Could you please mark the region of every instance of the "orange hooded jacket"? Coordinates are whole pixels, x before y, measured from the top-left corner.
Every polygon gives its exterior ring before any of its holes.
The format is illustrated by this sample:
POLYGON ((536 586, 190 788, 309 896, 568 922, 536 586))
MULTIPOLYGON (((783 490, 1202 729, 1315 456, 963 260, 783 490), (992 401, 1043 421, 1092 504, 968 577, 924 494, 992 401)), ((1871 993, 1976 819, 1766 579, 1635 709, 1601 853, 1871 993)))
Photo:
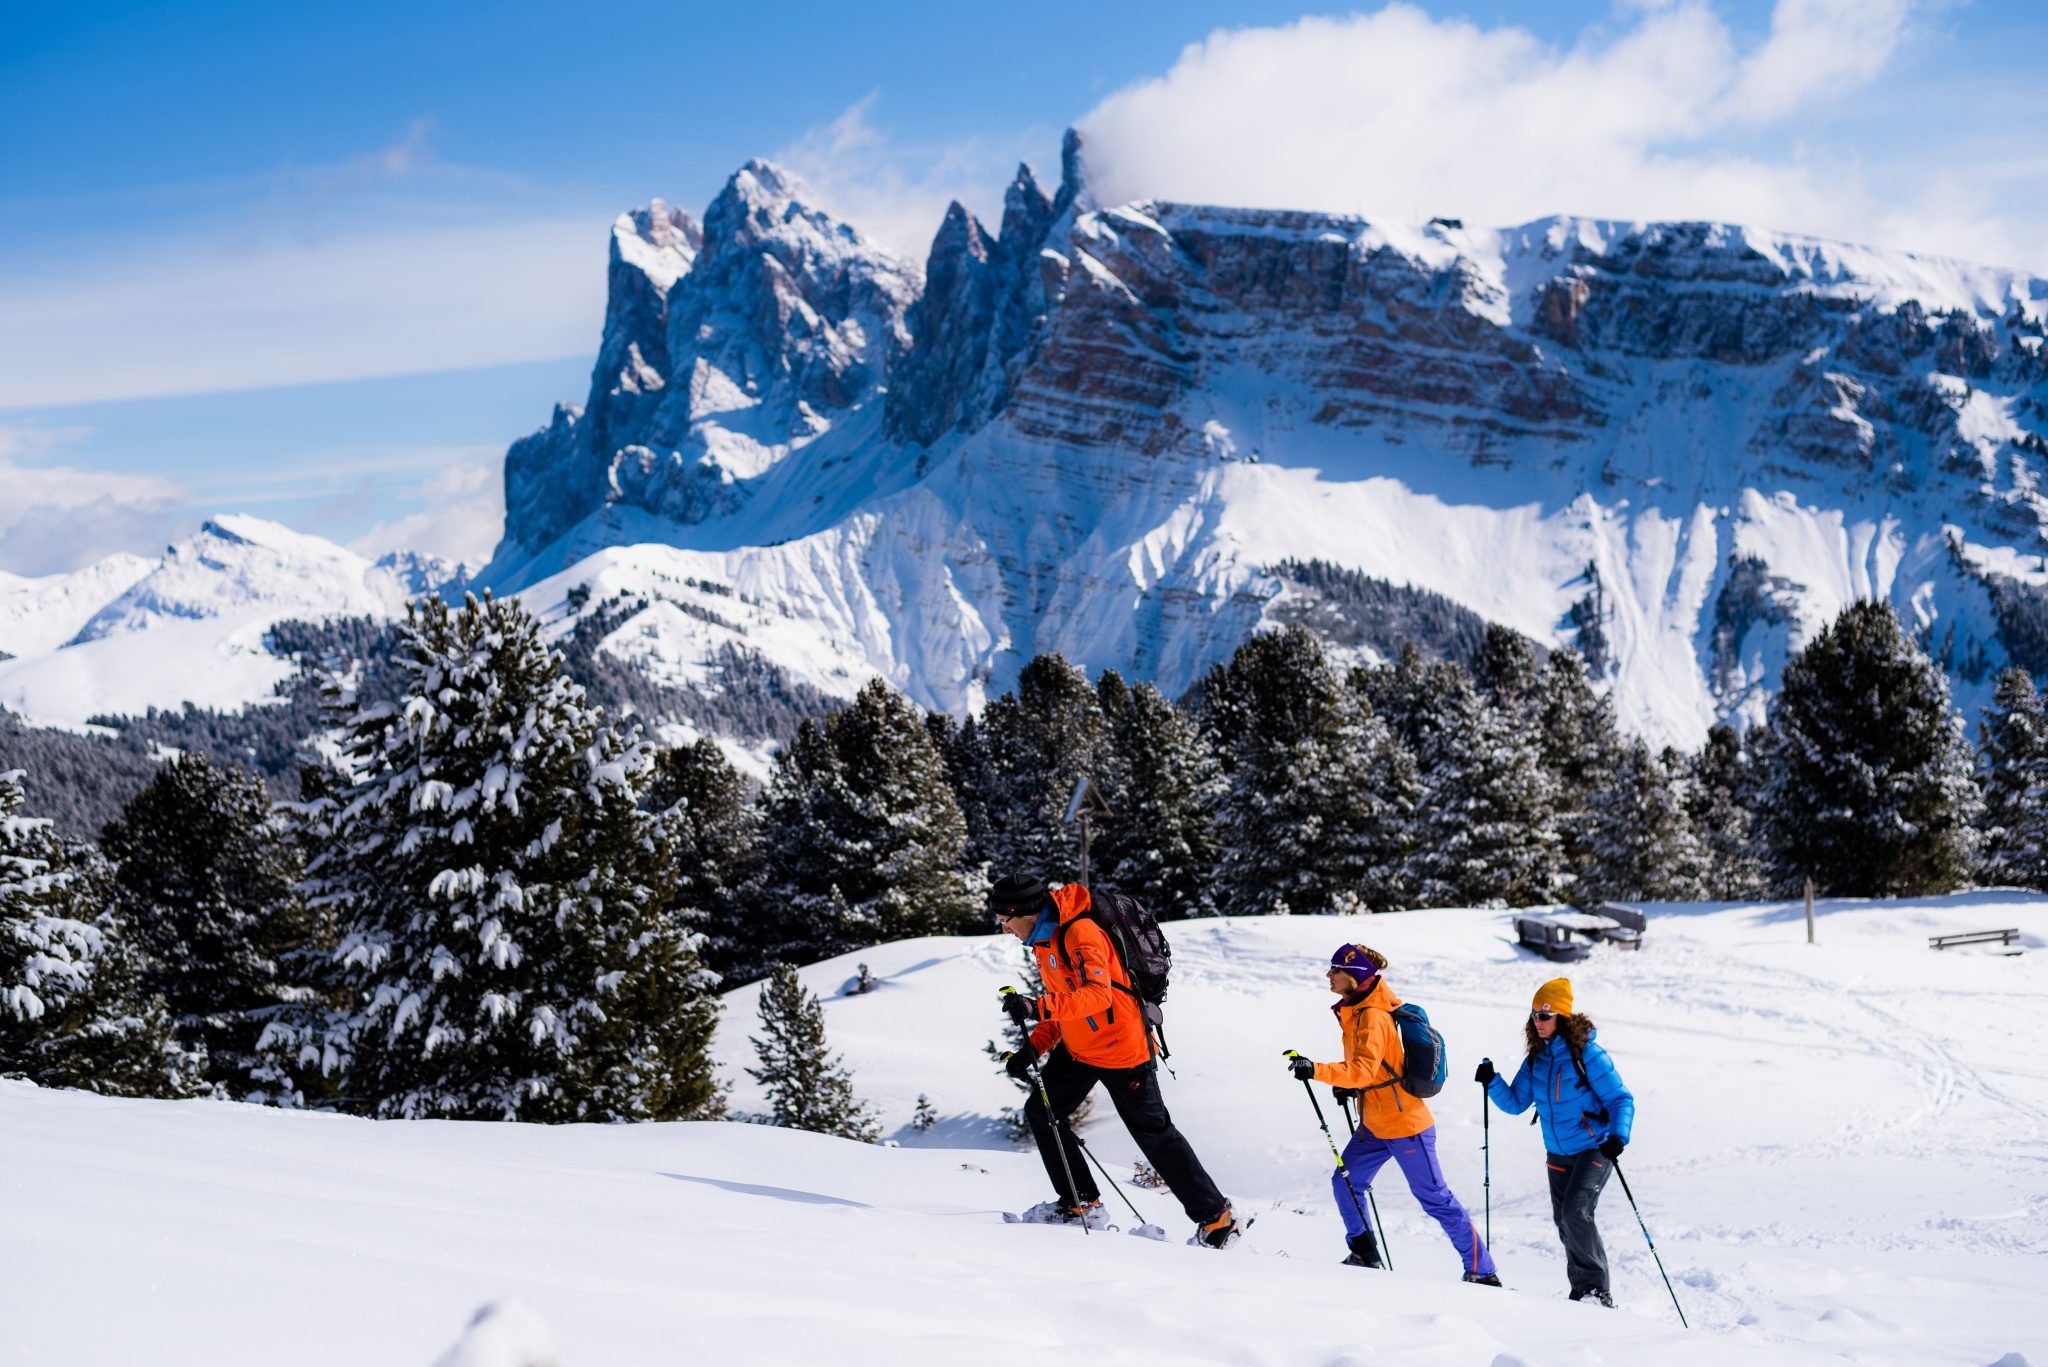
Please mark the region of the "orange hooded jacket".
POLYGON ((1375 976, 1372 987, 1357 1005, 1336 1007, 1347 1055, 1342 1063, 1317 1063, 1314 1079, 1339 1088, 1368 1089, 1362 1093, 1361 1124, 1374 1136, 1383 1139, 1407 1138, 1433 1126, 1433 1117, 1425 1103, 1396 1082, 1405 1061, 1405 1051, 1390 1013, 1403 1004, 1382 977, 1375 976))
POLYGON ((1087 887, 1070 883, 1051 892, 1058 923, 1030 942, 1046 992, 1035 1000, 1039 1021, 1031 1033, 1031 1043, 1041 1056, 1062 1041, 1073 1059, 1103 1069, 1131 1069, 1150 1061, 1151 1051, 1140 1002, 1128 989, 1129 979, 1105 931, 1085 915, 1091 903, 1087 887), (1062 928, 1072 962, 1061 962, 1059 955, 1062 928))

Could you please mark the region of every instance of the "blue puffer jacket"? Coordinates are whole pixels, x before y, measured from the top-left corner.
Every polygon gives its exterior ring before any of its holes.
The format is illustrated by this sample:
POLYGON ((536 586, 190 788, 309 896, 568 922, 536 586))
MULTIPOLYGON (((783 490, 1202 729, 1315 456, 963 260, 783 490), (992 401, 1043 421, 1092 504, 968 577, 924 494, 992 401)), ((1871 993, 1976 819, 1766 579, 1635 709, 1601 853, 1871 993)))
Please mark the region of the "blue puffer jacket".
POLYGON ((1539 1115, 1547 1152, 1568 1156, 1594 1148, 1611 1134, 1625 1143, 1630 1140, 1635 1104, 1607 1051, 1598 1044, 1596 1030, 1581 1055, 1591 1093, 1581 1082, 1562 1034, 1554 1035, 1540 1051, 1526 1059, 1511 1083, 1498 1074, 1487 1088, 1488 1095, 1503 1111, 1518 1115, 1534 1104, 1539 1115), (1604 1109, 1608 1113, 1603 1121, 1597 1113, 1604 1109))

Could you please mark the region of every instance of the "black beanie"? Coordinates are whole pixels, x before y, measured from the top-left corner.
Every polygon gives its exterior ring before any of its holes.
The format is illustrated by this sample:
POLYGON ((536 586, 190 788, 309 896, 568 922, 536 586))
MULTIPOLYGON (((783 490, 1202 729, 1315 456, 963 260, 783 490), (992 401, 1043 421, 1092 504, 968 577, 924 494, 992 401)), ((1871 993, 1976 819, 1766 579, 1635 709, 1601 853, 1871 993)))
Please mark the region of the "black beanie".
POLYGON ((1048 883, 1042 875, 1034 873, 1013 873, 1003 877, 992 886, 988 895, 988 905, 991 911, 1000 911, 1015 915, 1033 914, 1039 910, 1048 893, 1048 883))

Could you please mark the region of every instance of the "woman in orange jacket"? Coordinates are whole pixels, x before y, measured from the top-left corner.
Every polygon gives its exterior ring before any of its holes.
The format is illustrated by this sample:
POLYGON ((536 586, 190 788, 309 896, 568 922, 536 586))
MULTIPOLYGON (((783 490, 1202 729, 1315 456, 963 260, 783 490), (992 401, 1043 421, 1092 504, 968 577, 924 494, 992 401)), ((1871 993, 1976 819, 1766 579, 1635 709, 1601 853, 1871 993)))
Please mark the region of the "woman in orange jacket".
POLYGON ((1382 1266, 1377 1244, 1364 1212, 1373 1178, 1390 1159, 1397 1163, 1423 1209, 1439 1222, 1460 1256, 1465 1281, 1500 1286, 1496 1267, 1468 1213, 1447 1186, 1436 1156, 1434 1119, 1426 1105, 1399 1083, 1406 1054, 1391 1012, 1403 1004, 1381 975, 1388 961, 1381 953, 1360 945, 1345 944, 1333 954, 1327 975, 1329 986, 1340 998, 1333 1006, 1346 1046, 1342 1062, 1320 1064, 1298 1056, 1289 1064, 1296 1077, 1359 1092, 1361 1123, 1343 1150, 1342 1165, 1333 1174, 1333 1188, 1351 1250, 1345 1264, 1373 1268, 1382 1266))

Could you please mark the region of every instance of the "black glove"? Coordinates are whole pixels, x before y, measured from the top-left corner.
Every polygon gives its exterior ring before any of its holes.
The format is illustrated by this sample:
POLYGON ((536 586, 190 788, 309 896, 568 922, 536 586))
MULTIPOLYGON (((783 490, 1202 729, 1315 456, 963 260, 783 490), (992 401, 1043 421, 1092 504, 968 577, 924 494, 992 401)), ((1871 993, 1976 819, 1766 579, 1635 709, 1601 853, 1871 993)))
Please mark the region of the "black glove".
POLYGON ((1007 1055, 1004 1061, 1005 1070, 1009 1076, 1020 1081, 1026 1080, 1031 1069, 1039 1057, 1036 1050, 1028 1046, 1007 1055))
POLYGON ((1333 1088, 1333 1095, 1341 1103, 1360 1103, 1363 1095, 1363 1089, 1353 1088, 1333 1088))
POLYGON ((1312 1081, 1314 1076, 1315 1064, 1311 1059, 1296 1055, 1289 1060, 1290 1071, 1295 1079, 1303 1081, 1312 1081))
POLYGON ((1475 1073, 1475 1081, 1482 1085, 1488 1085, 1498 1075, 1489 1057, 1481 1061, 1475 1073))
POLYGON ((1617 1161, 1626 1148, 1625 1142, 1617 1137, 1611 1135, 1599 1145, 1599 1152, 1610 1161, 1617 1161))
POLYGON ((1001 999, 1002 1008, 1018 1028, 1028 1030, 1035 1016, 1034 1005, 1030 997, 1013 989, 1005 989, 1001 999))

